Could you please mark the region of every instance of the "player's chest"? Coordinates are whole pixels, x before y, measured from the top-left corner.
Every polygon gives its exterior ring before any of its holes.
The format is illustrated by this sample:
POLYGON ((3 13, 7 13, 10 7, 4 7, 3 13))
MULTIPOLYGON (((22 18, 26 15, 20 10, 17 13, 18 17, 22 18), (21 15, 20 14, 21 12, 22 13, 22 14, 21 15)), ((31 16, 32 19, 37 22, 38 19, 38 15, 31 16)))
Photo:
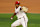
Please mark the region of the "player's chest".
POLYGON ((15 11, 20 11, 20 7, 16 8, 15 7, 15 11))

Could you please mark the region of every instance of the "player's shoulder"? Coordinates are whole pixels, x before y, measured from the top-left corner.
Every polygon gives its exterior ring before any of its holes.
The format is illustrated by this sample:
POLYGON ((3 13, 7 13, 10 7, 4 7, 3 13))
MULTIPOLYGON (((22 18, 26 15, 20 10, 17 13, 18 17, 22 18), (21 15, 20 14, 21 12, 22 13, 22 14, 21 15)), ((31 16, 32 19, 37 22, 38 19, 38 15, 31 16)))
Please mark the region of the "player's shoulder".
POLYGON ((22 7, 20 6, 19 6, 20 8, 22 7))

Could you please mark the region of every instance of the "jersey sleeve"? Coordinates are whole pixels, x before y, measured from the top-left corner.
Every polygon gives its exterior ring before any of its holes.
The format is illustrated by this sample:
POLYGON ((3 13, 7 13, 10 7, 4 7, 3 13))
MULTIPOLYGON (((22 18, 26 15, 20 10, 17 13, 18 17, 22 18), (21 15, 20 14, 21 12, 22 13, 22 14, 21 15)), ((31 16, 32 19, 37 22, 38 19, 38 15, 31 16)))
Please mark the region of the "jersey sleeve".
POLYGON ((18 13, 20 11, 21 5, 17 10, 15 7, 15 13, 18 13))
POLYGON ((22 8, 21 5, 20 8, 22 8))
POLYGON ((21 8, 23 7, 20 6, 20 10, 23 10, 21 8))
POLYGON ((18 13, 16 11, 16 7, 15 9, 15 13, 18 13))
POLYGON ((19 9, 16 10, 15 8, 15 13, 18 13, 19 11, 19 9))

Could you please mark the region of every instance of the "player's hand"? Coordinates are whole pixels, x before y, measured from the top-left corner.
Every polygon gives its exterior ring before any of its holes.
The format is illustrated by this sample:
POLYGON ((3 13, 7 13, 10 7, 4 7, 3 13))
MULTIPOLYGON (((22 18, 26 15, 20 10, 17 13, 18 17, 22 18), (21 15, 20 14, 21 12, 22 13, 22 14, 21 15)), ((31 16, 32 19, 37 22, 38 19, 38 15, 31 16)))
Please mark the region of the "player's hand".
POLYGON ((11 18, 12 21, 13 17, 13 15, 11 18))
POLYGON ((13 19, 12 17, 11 20, 13 19))

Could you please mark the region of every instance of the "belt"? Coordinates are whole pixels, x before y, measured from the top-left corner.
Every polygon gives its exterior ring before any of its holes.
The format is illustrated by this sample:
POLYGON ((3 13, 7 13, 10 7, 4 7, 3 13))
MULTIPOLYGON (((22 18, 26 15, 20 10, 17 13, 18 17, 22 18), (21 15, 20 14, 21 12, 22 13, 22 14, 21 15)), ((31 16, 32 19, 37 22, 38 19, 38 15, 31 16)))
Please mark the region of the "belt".
POLYGON ((25 18, 24 17, 24 16, 20 18, 17 19, 25 18))
POLYGON ((20 17, 19 19, 21 19, 20 17))

